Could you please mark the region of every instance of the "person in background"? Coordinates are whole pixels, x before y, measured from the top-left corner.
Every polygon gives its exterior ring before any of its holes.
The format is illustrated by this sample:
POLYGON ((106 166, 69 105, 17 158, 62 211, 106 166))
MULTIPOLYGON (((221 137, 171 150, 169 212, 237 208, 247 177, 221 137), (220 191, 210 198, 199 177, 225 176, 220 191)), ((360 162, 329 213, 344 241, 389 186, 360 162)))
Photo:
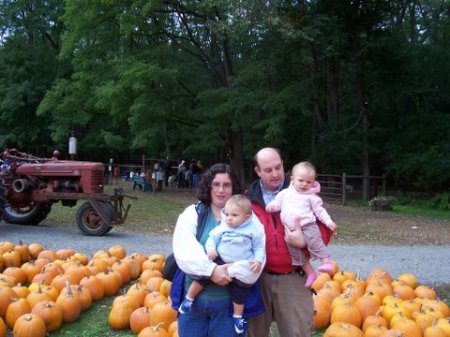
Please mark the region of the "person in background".
MULTIPOLYGON (((181 288, 181 295, 183 299, 193 280, 187 275, 191 274, 209 277, 212 282, 208 284, 196 298, 190 311, 178 316, 178 329, 180 337, 230 337, 235 336, 234 322, 231 312, 232 304, 227 286, 232 280, 228 272, 229 264, 219 265, 209 259, 205 251, 204 246, 210 231, 219 225, 221 220, 221 211, 230 197, 234 194, 242 193, 238 177, 229 165, 220 163, 213 165, 202 174, 197 194, 200 203, 196 205, 190 205, 179 215, 175 228, 173 238, 173 253, 178 266, 186 275, 182 279, 172 283, 171 295, 173 303, 182 299, 175 297, 175 291, 181 288), (203 231, 199 241, 196 236, 199 219, 202 219, 203 231), (199 212, 199 208, 204 210, 199 212)), ((257 297, 253 308, 245 304, 248 317, 262 313, 264 309, 260 300, 261 294, 254 284, 256 291, 248 297, 253 300, 257 297)))
MULTIPOLYGON (((314 166, 308 162, 300 162, 293 167, 291 175, 291 182, 289 187, 283 190, 276 195, 275 199, 268 203, 266 207, 266 211, 271 212, 280 212, 282 222, 292 231, 300 224, 302 235, 310 254, 312 258, 320 259, 322 264, 318 268, 319 272, 332 273, 334 268, 330 258, 331 255, 322 239, 320 230, 316 222, 316 218, 333 231, 335 230, 336 226, 323 206, 323 201, 318 195, 320 192, 320 184, 316 180, 316 171, 314 166)), ((301 249, 288 247, 290 251, 293 265, 300 265, 307 275, 307 279, 304 286, 310 289, 317 276, 316 272, 310 262, 310 256, 307 256, 301 249)))
POLYGON ((259 178, 249 186, 247 195, 252 202, 252 209, 263 225, 266 233, 266 264, 259 280, 262 292, 263 300, 266 311, 264 314, 253 317, 249 320, 248 337, 269 337, 271 322, 276 322, 281 337, 306 337, 312 335, 314 306, 311 290, 304 287, 306 276, 303 270, 298 266, 294 266, 291 261, 288 245, 298 248, 304 248, 304 243, 301 236, 301 231, 299 227, 293 231, 286 230, 280 218, 280 213, 270 213, 266 211, 266 205, 284 188, 289 186, 289 178, 285 176, 282 158, 278 150, 267 146, 256 153, 255 158, 255 171, 259 178))

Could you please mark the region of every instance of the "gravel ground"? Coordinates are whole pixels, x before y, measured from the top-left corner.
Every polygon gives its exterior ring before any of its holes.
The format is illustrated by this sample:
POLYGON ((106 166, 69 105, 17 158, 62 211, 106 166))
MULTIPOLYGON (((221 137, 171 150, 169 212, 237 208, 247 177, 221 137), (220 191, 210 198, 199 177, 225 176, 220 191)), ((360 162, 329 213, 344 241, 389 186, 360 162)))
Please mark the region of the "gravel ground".
MULTIPOLYGON (((406 246, 353 245, 332 244, 329 246, 333 259, 337 261, 341 269, 360 273, 361 277, 365 278, 374 268, 383 268, 394 277, 406 272, 412 272, 418 277, 419 283, 432 286, 440 284, 450 284, 450 245, 406 246)), ((28 244, 35 242, 42 244, 49 249, 72 248, 89 256, 98 250, 105 250, 114 245, 119 244, 126 248, 127 253, 140 252, 146 255, 157 253, 167 254, 171 252, 171 235, 162 235, 112 231, 108 235, 101 237, 91 237, 82 235, 76 227, 72 229, 58 228, 47 226, 28 226, 12 225, 0 222, 0 241, 10 241, 14 243, 21 241, 28 244)))

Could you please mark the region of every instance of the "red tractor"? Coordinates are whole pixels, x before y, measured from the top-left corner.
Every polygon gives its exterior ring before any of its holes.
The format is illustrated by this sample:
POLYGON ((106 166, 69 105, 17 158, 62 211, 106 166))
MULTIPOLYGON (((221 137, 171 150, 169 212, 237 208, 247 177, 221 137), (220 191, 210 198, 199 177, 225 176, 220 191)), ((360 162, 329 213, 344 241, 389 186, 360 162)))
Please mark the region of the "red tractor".
POLYGON ((0 155, 0 219, 12 224, 36 225, 45 219, 49 213, 53 204, 59 201, 65 206, 74 207, 78 200, 86 200, 78 210, 76 218, 78 226, 84 235, 97 236, 104 235, 110 231, 114 225, 119 225, 125 222, 131 205, 123 206, 124 193, 120 187, 116 186, 113 195, 104 194, 104 186, 105 168, 103 164, 98 162, 90 162, 40 158, 12 149, 3 151, 0 155))

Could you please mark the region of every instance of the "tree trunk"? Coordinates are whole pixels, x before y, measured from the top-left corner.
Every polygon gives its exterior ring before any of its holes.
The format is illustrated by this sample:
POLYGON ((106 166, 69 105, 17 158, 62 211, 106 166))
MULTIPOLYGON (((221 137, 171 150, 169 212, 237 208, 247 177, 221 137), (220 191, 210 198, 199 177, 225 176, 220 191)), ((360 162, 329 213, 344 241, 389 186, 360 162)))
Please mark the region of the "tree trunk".
POLYGON ((244 162, 243 141, 243 135, 241 130, 237 131, 232 131, 234 130, 229 129, 227 133, 227 144, 230 162, 230 164, 234 169, 239 177, 241 182, 244 187, 245 180, 244 162))

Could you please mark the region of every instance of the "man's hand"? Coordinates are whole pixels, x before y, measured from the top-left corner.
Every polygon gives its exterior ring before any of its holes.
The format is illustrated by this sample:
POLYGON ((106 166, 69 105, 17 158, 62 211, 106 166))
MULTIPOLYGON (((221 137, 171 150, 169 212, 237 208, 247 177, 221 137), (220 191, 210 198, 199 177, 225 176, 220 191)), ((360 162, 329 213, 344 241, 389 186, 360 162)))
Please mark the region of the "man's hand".
POLYGON ((333 221, 332 223, 328 225, 328 229, 329 227, 332 231, 336 231, 335 230, 337 226, 333 221))
POLYGON ((306 245, 301 231, 300 224, 296 224, 296 226, 294 230, 290 230, 287 226, 288 225, 283 224, 285 228, 285 236, 284 238, 287 244, 292 247, 302 249, 306 247, 306 245))
POLYGON ((232 279, 228 276, 227 269, 229 265, 230 264, 226 264, 222 265, 217 265, 213 271, 213 272, 210 278, 212 282, 216 283, 217 285, 226 286, 232 279))

